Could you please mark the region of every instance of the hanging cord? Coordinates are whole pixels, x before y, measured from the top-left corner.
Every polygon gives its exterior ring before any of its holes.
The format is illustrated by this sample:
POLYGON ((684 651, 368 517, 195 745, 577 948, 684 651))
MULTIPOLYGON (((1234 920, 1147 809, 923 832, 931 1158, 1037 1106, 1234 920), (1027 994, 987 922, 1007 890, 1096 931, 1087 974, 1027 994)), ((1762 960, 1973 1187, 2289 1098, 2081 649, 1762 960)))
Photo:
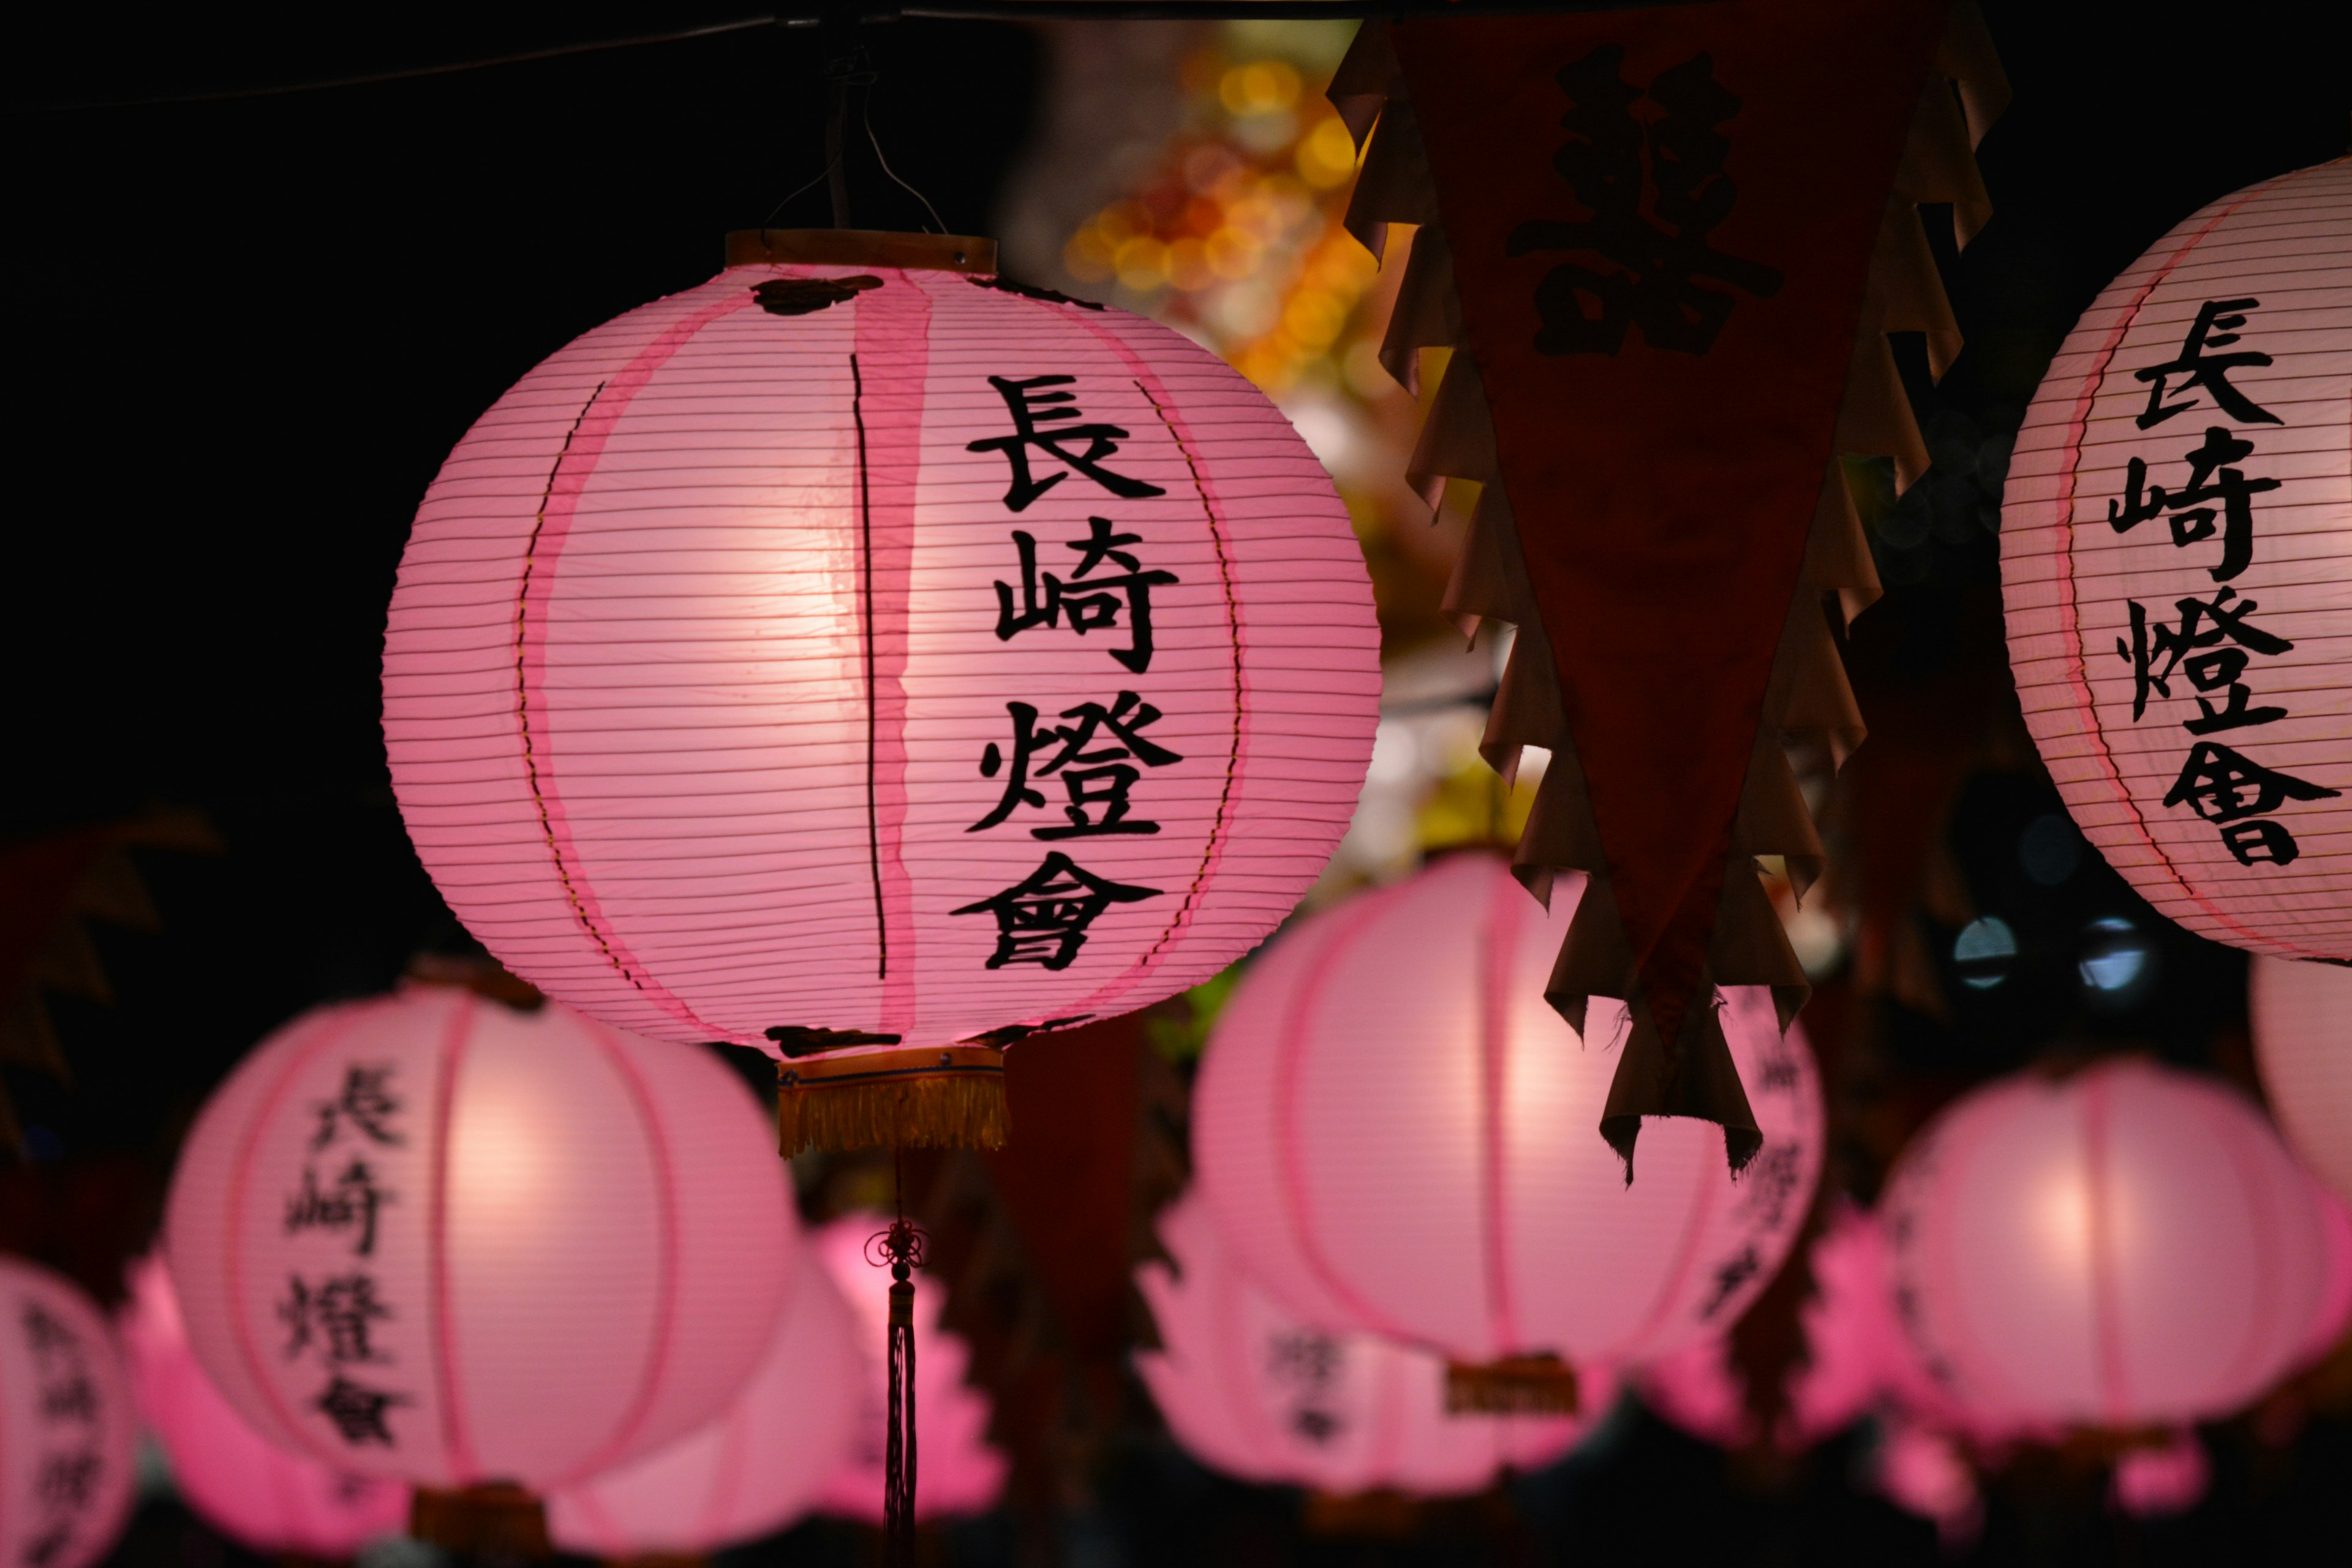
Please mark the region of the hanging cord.
POLYGON ((863 117, 867 135, 878 163, 886 174, 895 183, 916 197, 929 214, 936 232, 944 235, 947 231, 946 226, 934 207, 921 192, 897 174, 887 163, 871 122, 871 87, 863 102, 863 117))
POLYGON ((896 1216, 887 1229, 868 1238, 866 1250, 868 1262, 877 1268, 887 1262, 892 1276, 888 1302, 885 1509, 885 1568, 912 1568, 915 1553, 915 1509, 918 1472, 916 1378, 912 1272, 925 1262, 927 1237, 904 1215, 902 1155, 895 1150, 893 1157, 896 1216))

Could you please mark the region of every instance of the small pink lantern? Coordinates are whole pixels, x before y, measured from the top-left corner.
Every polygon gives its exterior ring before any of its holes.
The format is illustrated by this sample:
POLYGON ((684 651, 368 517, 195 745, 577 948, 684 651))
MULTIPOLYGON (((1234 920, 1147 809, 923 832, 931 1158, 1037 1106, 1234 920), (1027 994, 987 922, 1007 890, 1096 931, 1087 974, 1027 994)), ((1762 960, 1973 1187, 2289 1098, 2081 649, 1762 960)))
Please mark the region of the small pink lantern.
POLYGON ((410 1511, 410 1490, 398 1482, 358 1477, 267 1442, 222 1397, 194 1358, 167 1268, 159 1256, 135 1262, 130 1272, 131 1296, 121 1324, 140 1412, 163 1450, 181 1497, 194 1513, 251 1552, 335 1561, 350 1559, 371 1540, 404 1533, 410 1511))
POLYGON ((1136 1280, 1160 1330, 1163 1350, 1137 1354, 1135 1365, 1179 1442, 1202 1462, 1242 1479, 1348 1496, 1381 1489, 1436 1497, 1482 1490, 1508 1471, 1535 1469, 1559 1458, 1612 1407, 1613 1389, 1604 1368, 1580 1372, 1581 1416, 1448 1413, 1444 1360, 1365 1334, 1328 1332, 1300 1322, 1237 1272, 1203 1200, 1192 1192, 1162 1214, 1158 1229, 1176 1265, 1145 1264, 1136 1280))
POLYGON ((1275 407, 1213 354, 1153 321, 994 279, 992 242, 957 237, 764 231, 732 236, 726 271, 585 333, 526 375, 462 439, 424 500, 398 575, 384 646, 384 731, 399 806, 423 861, 459 919, 517 973, 589 1014, 662 1039, 747 1044, 785 1056, 785 1146, 997 1142, 1004 1133, 1000 1045, 1024 1032, 1137 1008, 1212 976, 1262 941, 1314 880, 1349 823, 1378 720, 1377 627, 1360 547, 1325 471, 1275 407))
POLYGON ((1766 990, 1727 990, 1726 1032, 1765 1139, 1761 1153, 1737 1182, 1726 1170, 1719 1128, 1671 1119, 1645 1128, 1636 1179, 1589 1129, 1600 1119, 1625 1018, 1621 1004, 1594 1002, 1585 1045, 1545 1000, 1546 982, 1583 882, 1561 878, 1547 912, 1493 855, 1449 856, 1413 877, 1303 921, 1244 974, 1219 1020, 1198 1080, 1192 1136, 1201 1185, 1241 1267, 1290 1312, 1322 1329, 1373 1332, 1454 1360, 1454 1395, 1476 1407, 1547 1406, 1545 1362, 1626 1365, 1662 1355, 1729 1324, 1777 1269, 1808 1207, 1822 1158, 1822 1105, 1810 1050, 1794 1030, 1784 1039, 1766 990))
MULTIPOLYGON (((171 1192, 165 1238, 190 1341, 212 1381, 262 1436, 342 1469, 438 1489, 484 1489, 478 1529, 531 1531, 537 1520, 491 1518, 514 1486, 540 1492, 624 1464, 715 1418, 764 1354, 794 1275, 794 1237, 763 1118, 733 1074, 706 1052, 634 1038, 552 1004, 530 1014, 442 987, 411 986, 377 1000, 318 1008, 268 1038, 240 1064, 204 1110, 187 1141, 171 1192)), ((420 1523, 442 1500, 419 1494, 420 1523)))
MULTIPOLYGON (((987 1440, 992 1411, 987 1398, 965 1383, 970 1353, 961 1337, 939 1326, 943 1296, 936 1287, 917 1293, 914 1323, 917 1447, 920 1461, 913 1515, 921 1520, 982 1514, 996 1506, 1009 1468, 1005 1457, 987 1440)), ((885 1524, 887 1364, 876 1352, 885 1342, 891 1281, 888 1263, 876 1262, 868 1246, 890 1222, 872 1215, 852 1214, 831 1222, 813 1238, 815 1250, 851 1310, 865 1381, 857 1440, 846 1463, 835 1471, 816 1505, 820 1511, 885 1524)))
POLYGON ((2346 664, 2345 626, 2352 619, 2352 158, 2339 158, 2225 195, 2182 221, 2097 298, 2063 345, 2027 415, 2008 471, 2000 544, 2011 660, 2027 722, 2077 825, 2137 890, 2163 914, 2208 939, 2281 957, 2352 959, 2352 668, 2346 664))
POLYGON ((16 1568, 86 1568, 110 1552, 128 1518, 133 1502, 136 1421, 131 1391, 113 1334, 97 1305, 65 1279, 23 1259, 0 1254, 0 1563, 16 1568))
POLYGON ((1947 1430, 1898 1412, 1886 1415, 1868 1470, 1879 1492, 1898 1508, 1933 1522, 1947 1551, 1957 1552, 1976 1538, 1983 1522, 1983 1500, 1977 1475, 1959 1442, 1947 1430))
MULTIPOLYGON (((1900 1332, 1887 1291, 1883 1241, 1874 1217, 1842 1199, 1828 1226, 1809 1252, 1814 1293, 1799 1310, 1806 1344, 1806 1358, 1790 1371, 1769 1441, 1782 1451, 1798 1452, 1846 1428, 1870 1412, 1885 1392, 1885 1360, 1900 1332)), ((1636 1383, 1644 1402, 1672 1426, 1727 1448, 1752 1446, 1762 1439, 1744 1380, 1731 1361, 1727 1338, 1717 1334, 1645 1364, 1636 1383)))
POLYGON ((2119 1457, 2110 1478, 2110 1499, 2118 1510, 2142 1519, 2186 1512, 2202 1500, 2210 1484, 2211 1468, 2209 1457, 2194 1431, 2184 1427, 2174 1430, 2159 1445, 2134 1447, 2119 1457))
POLYGON ((698 1556, 775 1533, 814 1510, 828 1484, 857 1448, 870 1378, 856 1317, 813 1247, 803 1250, 799 1278, 764 1361, 718 1421, 623 1468, 557 1492, 547 1500, 552 1543, 566 1552, 615 1561, 698 1556))
POLYGON ((2134 1058, 2102 1060, 2064 1078, 2021 1074, 1977 1090, 1944 1110, 1903 1154, 1883 1201, 1899 1312, 1925 1371, 1957 1405, 1990 1429, 2086 1426, 2125 1430, 2222 1416, 2244 1405, 2304 1356, 2330 1305, 2330 1239, 2320 1193, 2252 1106, 2219 1082, 2134 1058))
POLYGON ((2249 971, 2251 1021, 2257 1062, 2272 1108, 2288 1139, 2309 1166, 2339 1194, 2352 1199, 2352 966, 2257 957, 2249 971))

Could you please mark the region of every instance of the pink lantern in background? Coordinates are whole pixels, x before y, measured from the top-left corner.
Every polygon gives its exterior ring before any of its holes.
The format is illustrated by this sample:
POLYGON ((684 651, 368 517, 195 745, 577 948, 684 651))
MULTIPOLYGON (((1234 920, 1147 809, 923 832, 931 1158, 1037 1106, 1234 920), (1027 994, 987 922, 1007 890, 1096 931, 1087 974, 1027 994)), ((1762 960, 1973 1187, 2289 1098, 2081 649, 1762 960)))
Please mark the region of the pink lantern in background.
POLYGON ((2294 958, 2352 958, 2352 159, 2340 158, 2225 195, 2180 223, 2100 295, 2063 345, 2026 416, 2009 470, 2003 510, 2002 574, 2011 662, 2027 721, 2079 827, 2153 907, 2195 933, 2252 951, 2294 958))
POLYGON ((2340 1195, 2352 1199, 2352 967, 2256 956, 2250 970, 2250 1012, 2256 1059, 2273 1112, 2296 1152, 2340 1195))
MULTIPOLYGON (((1555 1355, 1580 1367, 1654 1359, 1729 1324, 1779 1267, 1808 1207, 1822 1160, 1822 1106, 1811 1053, 1797 1031, 1782 1037, 1767 991, 1729 988, 1726 1032, 1766 1142, 1738 1182, 1727 1173, 1719 1128, 1673 1119, 1645 1127, 1634 1180, 1591 1128, 1598 1121, 1616 1059, 1608 1046, 1623 1025, 1622 1005, 1595 1000, 1582 1043, 1543 996, 1582 882, 1563 877, 1546 912, 1492 855, 1465 853, 1301 922, 1244 973, 1213 1035, 1194 1098, 1193 1143, 1201 1186, 1241 1268, 1289 1311, 1319 1328, 1377 1333, 1472 1364, 1555 1355)), ((1479 1403, 1481 1383, 1456 1373, 1456 1393, 1479 1403)))
POLYGON ((1376 728, 1378 633, 1359 545, 1323 468, 1267 400, 1214 356, 1160 324, 992 279, 993 244, 960 237, 761 232, 733 237, 725 272, 587 332, 526 375, 465 437, 424 500, 400 570, 385 641, 383 728, 405 825, 450 908, 516 973, 595 1016, 663 1039, 730 1041, 789 1055, 786 1145, 1001 1141, 1003 1041, 1025 1030, 1141 1007, 1215 974, 1264 939, 1315 879, 1349 820, 1376 728))
POLYGON ((404 1533, 409 1519, 410 1490, 397 1482, 354 1476, 265 1441, 214 1387, 191 1350, 170 1276, 161 1257, 148 1257, 131 1267, 130 1299, 121 1319, 121 1331, 140 1412, 162 1447, 181 1497, 194 1513, 249 1551, 325 1560, 348 1560, 372 1540, 404 1533))
POLYGON ((0 1563, 14 1568, 85 1568, 109 1552, 128 1519, 133 1500, 136 1422, 131 1395, 115 1339, 98 1306, 61 1276, 20 1258, 0 1255, 0 1563))
POLYGON ((1508 1471, 1535 1469, 1559 1458, 1612 1408, 1613 1390, 1604 1368, 1582 1371, 1580 1417, 1447 1412, 1445 1363, 1439 1358, 1365 1334, 1333 1334, 1300 1322, 1237 1272, 1202 1198, 1192 1192, 1162 1214, 1158 1227, 1176 1268, 1154 1262, 1140 1268, 1136 1280, 1160 1330, 1163 1350, 1136 1355, 1136 1367, 1180 1444, 1202 1462, 1242 1479, 1347 1495, 1379 1489, 1442 1496, 1483 1490, 1508 1471))
MULTIPOLYGON (((970 1353, 961 1337, 939 1326, 943 1296, 934 1284, 916 1292, 915 1326, 919 1485, 915 1500, 916 1518, 926 1520, 978 1514, 995 1507, 1009 1468, 1005 1458, 986 1438, 992 1413, 987 1398, 965 1383, 970 1353)), ((852 1214, 832 1221, 813 1238, 815 1251, 852 1311, 864 1382, 858 1438, 846 1463, 835 1470, 816 1505, 819 1510, 879 1524, 884 1523, 886 1365, 881 1354, 888 1312, 889 1268, 870 1259, 867 1245, 889 1222, 875 1215, 852 1214)))
POLYGON ((870 1378, 856 1319, 814 1248, 803 1248, 796 1284, 764 1360, 717 1422, 629 1465, 555 1493, 547 1500, 551 1537, 560 1550, 612 1561, 693 1557, 775 1533, 812 1510, 835 1474, 857 1450, 870 1378))
POLYGON ((214 1384, 260 1436, 341 1469, 443 1489, 507 1482, 539 1491, 614 1468, 716 1417, 765 1352, 794 1275, 794 1236, 764 1120, 739 1080, 708 1052, 634 1038, 554 1005, 526 1014, 455 989, 411 985, 390 996, 313 1010, 262 1043, 214 1094, 189 1135, 171 1191, 165 1240, 191 1344, 214 1384))
POLYGON ((2149 1518, 2186 1512, 2202 1500, 2210 1486, 2212 1467, 2197 1434, 2186 1427, 2173 1431, 2161 1445, 2131 1448, 2118 1458, 2110 1479, 2110 1497, 2117 1510, 2137 1517, 2149 1518))
POLYGON ((1869 1474, 1878 1491, 1895 1506, 1934 1522, 1948 1551, 1958 1551, 1977 1536, 1983 1522, 1983 1500, 1977 1476, 1959 1443, 1947 1430, 1896 1412, 1882 1421, 1879 1441, 1869 1463, 1869 1474))
POLYGON ((2330 1304, 2330 1238, 2321 1194, 2259 1113, 2238 1094, 2210 1079, 2133 1058, 2102 1060, 2063 1079, 2022 1074, 1979 1089, 1943 1110, 1901 1157, 1882 1205, 1902 1321, 1926 1371, 1956 1405, 1993 1427, 2137 1427, 2223 1416, 2245 1404, 2306 1354, 2330 1304))
MULTIPOLYGON (((1799 1309, 1806 1346, 1805 1359, 1788 1372, 1780 1410, 1769 1435, 1771 1444, 1791 1453, 1827 1438, 1869 1414, 1885 1391, 1885 1362, 1900 1334, 1886 1288, 1884 1240, 1872 1215, 1842 1200, 1809 1255, 1814 1294, 1799 1309)), ((1728 1338, 1717 1334, 1645 1364, 1636 1384, 1645 1404, 1675 1426, 1718 1446, 1736 1448, 1759 1443, 1760 1435, 1744 1380, 1731 1362, 1728 1338)))

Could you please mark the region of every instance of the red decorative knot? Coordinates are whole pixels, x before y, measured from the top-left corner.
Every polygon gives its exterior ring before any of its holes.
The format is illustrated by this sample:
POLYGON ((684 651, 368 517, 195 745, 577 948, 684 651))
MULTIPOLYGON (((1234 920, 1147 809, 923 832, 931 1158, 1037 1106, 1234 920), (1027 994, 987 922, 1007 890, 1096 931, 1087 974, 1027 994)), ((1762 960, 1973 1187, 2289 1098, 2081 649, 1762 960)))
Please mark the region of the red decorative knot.
POLYGON ((890 1267, 895 1279, 905 1281, 913 1269, 919 1268, 926 1262, 928 1237, 913 1221, 901 1218, 893 1221, 887 1228, 868 1237, 864 1249, 866 1258, 870 1267, 890 1267))

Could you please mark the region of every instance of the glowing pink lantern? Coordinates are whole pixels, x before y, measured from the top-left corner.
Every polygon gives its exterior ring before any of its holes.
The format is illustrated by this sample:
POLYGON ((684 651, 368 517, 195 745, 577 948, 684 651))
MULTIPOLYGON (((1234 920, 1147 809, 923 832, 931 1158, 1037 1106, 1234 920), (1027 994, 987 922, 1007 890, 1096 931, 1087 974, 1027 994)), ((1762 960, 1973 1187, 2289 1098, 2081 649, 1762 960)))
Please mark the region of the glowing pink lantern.
POLYGON ((2340 1194, 2352 1198, 2352 967, 2256 957, 2250 971, 2250 1011, 2256 1058, 2272 1107, 2288 1139, 2309 1166, 2340 1194))
MULTIPOLYGON (((1378 633, 1360 552, 1330 480, 1277 410, 1217 357, 1153 321, 974 276, 993 258, 985 240, 741 234, 719 276, 587 332, 526 375, 463 438, 423 501, 400 571, 386 636, 383 728, 401 810, 422 859, 457 916, 518 974, 592 1015, 662 1039, 897 1052, 887 1061, 802 1060, 792 1082, 879 1094, 1000 1075, 1005 1031, 1134 1009, 1209 978, 1263 940, 1314 880, 1349 821, 1376 725, 1378 633), (845 255, 865 244, 873 265, 786 265, 767 256, 845 255)), ((931 1103, 864 1136, 847 1115, 786 1142, 995 1142, 1002 1131, 940 1089, 931 1103)))
MULTIPOLYGON (((919 1461, 915 1515, 924 1520, 983 1513, 997 1504, 1009 1469, 1006 1458, 986 1438, 992 1413, 987 1399, 965 1383, 970 1353, 961 1336, 939 1327, 943 1293, 931 1285, 916 1291, 916 1434, 919 1461)), ((871 1262, 866 1244, 889 1223, 876 1215, 852 1214, 833 1221, 814 1238, 814 1248, 851 1308, 864 1380, 858 1438, 847 1463, 834 1472, 817 1505, 820 1511, 883 1523, 887 1367, 883 1356, 890 1281, 888 1267, 871 1262)))
POLYGON ((136 1422, 130 1388, 114 1336, 98 1306, 66 1279, 22 1259, 0 1254, 0 1563, 44 1568, 84 1568, 109 1552, 128 1519, 133 1500, 136 1422))
POLYGON ((1946 1549, 1957 1551, 1977 1537, 1983 1521, 1983 1501, 1977 1477, 1959 1444, 1945 1430, 1898 1413, 1885 1417, 1869 1470, 1880 1492, 1897 1507, 1934 1522, 1946 1549))
POLYGON ((1365 1334, 1334 1334, 1311 1327, 1281 1309, 1236 1270, 1203 1200, 1193 1192, 1161 1215, 1158 1229, 1177 1268, 1150 1262, 1136 1280, 1160 1330, 1163 1350, 1137 1354, 1135 1365, 1179 1442, 1202 1462, 1243 1479, 1347 1495, 1384 1489, 1419 1495, 1451 1495, 1483 1490, 1507 1471, 1538 1468, 1561 1457, 1612 1406, 1614 1392, 1605 1369, 1589 1369, 1581 1377, 1580 1417, 1447 1412, 1445 1364, 1442 1359, 1365 1334))
POLYGON ((868 1349, 857 1337, 860 1325, 813 1247, 803 1251, 799 1279, 764 1360, 718 1421, 632 1464, 558 1492, 547 1500, 552 1542, 565 1552, 613 1560, 696 1556, 778 1532, 814 1509, 827 1484, 856 1449, 868 1387, 868 1349))
POLYGON ((1595 1000, 1585 1046, 1543 996, 1582 882, 1562 878, 1547 913, 1493 856, 1465 853, 1302 922, 1244 973, 1213 1033, 1196 1090, 1193 1139, 1201 1185, 1241 1267, 1291 1312, 1321 1328, 1374 1332, 1475 1364, 1553 1353, 1580 1367, 1657 1357, 1728 1324, 1777 1269, 1807 1208, 1822 1160, 1822 1101, 1810 1051, 1797 1032, 1782 1037, 1767 991, 1731 988, 1726 1032, 1766 1141, 1757 1161, 1737 1183, 1727 1172, 1719 1128, 1671 1119, 1645 1127, 1634 1180, 1593 1134, 1616 1058, 1608 1047, 1625 1022, 1622 1005, 1595 1000))
POLYGON ((1925 1367, 1954 1403, 1994 1426, 2132 1428, 2221 1416, 2244 1405, 2307 1352, 2330 1293, 2329 1237, 2320 1193, 2252 1106, 2219 1082, 2136 1059, 2106 1059, 2062 1079, 2021 1075, 1979 1089, 1943 1111, 1904 1153, 1883 1204, 1903 1322, 1925 1367))
POLYGON ((2352 958, 2352 675, 2345 628, 2352 620, 2352 159, 2340 159, 2268 180, 2210 204, 2179 224, 2099 296, 2063 344, 2025 419, 2007 476, 2001 551, 2011 659, 2028 723, 2078 826, 2142 896, 2168 918, 2207 938, 2275 956, 2352 958))
POLYGON ((2110 1479, 2110 1496, 2118 1510, 2138 1517, 2158 1517, 2187 1511, 2203 1498, 2210 1484, 2210 1462, 2202 1445, 2193 1431, 2183 1427, 2173 1432, 2159 1446, 2133 1447, 2118 1458, 2110 1479))
MULTIPOLYGON (((1870 1412, 1885 1392, 1885 1366, 1891 1346, 1900 1334, 1886 1289, 1884 1240, 1873 1217, 1843 1200, 1808 1257, 1815 1291, 1800 1309, 1807 1358, 1789 1370, 1770 1443, 1786 1451, 1800 1450, 1840 1432, 1870 1412)), ((1759 1435, 1744 1379, 1731 1362, 1727 1339, 1717 1334, 1645 1364, 1637 1382, 1645 1403, 1670 1424, 1710 1442, 1731 1448, 1756 1444, 1759 1435)))
POLYGON ((322 1560, 348 1560, 371 1540, 404 1533, 409 1516, 410 1490, 397 1482, 357 1477, 267 1442, 219 1394, 194 1358, 167 1268, 159 1256, 134 1263, 130 1272, 131 1298, 121 1321, 140 1413, 164 1452, 180 1496, 192 1510, 222 1533, 257 1553, 289 1553, 322 1560))
POLYGON ((232 1074, 198 1117, 176 1171, 167 1215, 167 1253, 194 1351, 221 1393, 263 1437, 349 1470, 444 1489, 509 1481, 540 1491, 621 1464, 714 1418, 763 1355, 793 1278, 795 1245, 765 1121, 738 1079, 708 1053, 636 1039, 553 1005, 525 1014, 451 988, 415 986, 371 1001, 318 1008, 266 1040, 232 1074))

